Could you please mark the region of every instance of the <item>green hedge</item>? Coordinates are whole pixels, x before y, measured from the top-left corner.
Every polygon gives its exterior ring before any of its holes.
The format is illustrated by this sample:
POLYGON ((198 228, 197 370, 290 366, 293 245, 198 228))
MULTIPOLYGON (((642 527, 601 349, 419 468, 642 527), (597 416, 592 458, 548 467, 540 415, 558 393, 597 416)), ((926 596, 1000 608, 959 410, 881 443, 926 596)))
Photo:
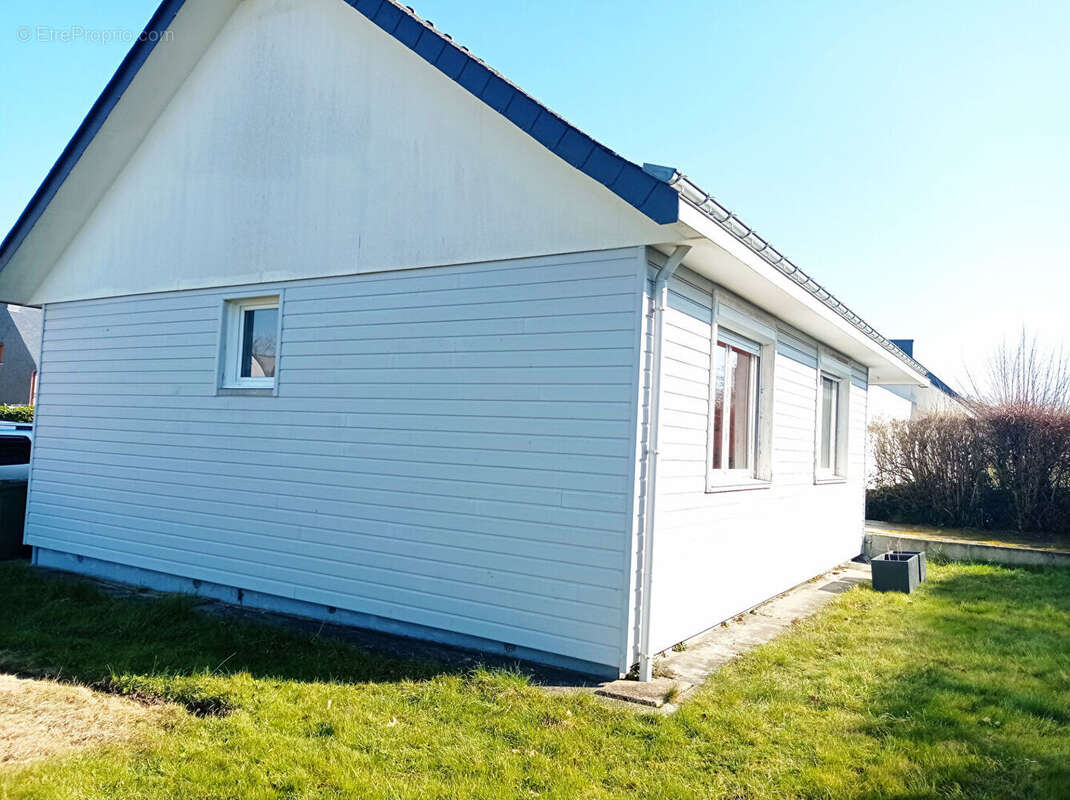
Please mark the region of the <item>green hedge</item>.
POLYGON ((1070 541, 1070 409, 1041 407, 1024 404, 1007 404, 993 407, 976 406, 974 416, 933 416, 874 425, 870 428, 876 473, 867 493, 867 516, 872 519, 943 526, 1017 530, 1055 541, 1070 541))
POLYGON ((32 423, 34 415, 34 407, 29 405, 0 405, 0 421, 8 421, 22 423, 32 423))

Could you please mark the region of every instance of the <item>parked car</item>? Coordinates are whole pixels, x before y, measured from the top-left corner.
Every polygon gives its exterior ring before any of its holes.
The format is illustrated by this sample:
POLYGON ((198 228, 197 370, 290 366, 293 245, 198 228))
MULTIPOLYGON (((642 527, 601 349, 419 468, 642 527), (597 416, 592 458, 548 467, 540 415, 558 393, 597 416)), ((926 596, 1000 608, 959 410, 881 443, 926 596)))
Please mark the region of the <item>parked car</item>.
POLYGON ((32 447, 33 435, 33 424, 27 423, 4 422, 0 421, 0 480, 27 480, 28 476, 30 455, 32 447))

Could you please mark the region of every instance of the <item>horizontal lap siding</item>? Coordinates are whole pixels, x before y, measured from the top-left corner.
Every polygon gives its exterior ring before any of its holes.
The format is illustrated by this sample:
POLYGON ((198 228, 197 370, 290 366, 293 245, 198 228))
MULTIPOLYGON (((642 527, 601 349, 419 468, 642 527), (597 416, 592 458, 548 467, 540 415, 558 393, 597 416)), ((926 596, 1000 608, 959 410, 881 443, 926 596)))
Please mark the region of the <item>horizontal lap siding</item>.
POLYGON ((617 666, 623 637, 635 446, 636 344, 641 313, 635 252, 614 252, 205 291, 49 305, 27 540, 33 545, 454 631, 617 666), (223 298, 284 293, 278 397, 216 396, 215 373, 223 298))
POLYGON ((673 279, 665 325, 661 435, 659 447, 652 599, 652 645, 654 653, 716 624, 858 553, 861 545, 863 455, 866 409, 865 374, 857 375, 851 390, 849 479, 846 484, 814 485, 816 406, 816 347, 787 331, 778 332, 773 391, 772 487, 749 491, 706 493, 706 472, 712 306, 708 284, 688 271, 673 279))

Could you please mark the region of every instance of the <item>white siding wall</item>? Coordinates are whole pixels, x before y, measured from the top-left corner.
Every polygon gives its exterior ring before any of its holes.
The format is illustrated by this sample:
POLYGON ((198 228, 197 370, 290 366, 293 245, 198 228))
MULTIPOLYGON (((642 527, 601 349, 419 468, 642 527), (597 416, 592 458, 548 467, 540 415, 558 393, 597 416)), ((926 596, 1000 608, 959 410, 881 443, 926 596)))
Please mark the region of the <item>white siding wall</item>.
POLYGON ((638 353, 644 256, 636 249, 527 260, 48 305, 46 312, 43 374, 26 540, 33 545, 502 641, 616 667, 623 661, 634 474, 638 353), (222 299, 266 294, 284 289, 278 397, 216 396, 215 371, 222 299))
POLYGON ((848 482, 840 484, 814 485, 816 406, 816 345, 781 327, 775 356, 773 399, 772 483, 769 489, 706 493, 707 428, 712 314, 711 283, 685 269, 670 282, 670 305, 665 324, 662 421, 655 513, 652 601, 652 649, 657 652, 712 626, 859 553, 862 540, 866 382, 864 370, 855 369, 850 392, 848 482))

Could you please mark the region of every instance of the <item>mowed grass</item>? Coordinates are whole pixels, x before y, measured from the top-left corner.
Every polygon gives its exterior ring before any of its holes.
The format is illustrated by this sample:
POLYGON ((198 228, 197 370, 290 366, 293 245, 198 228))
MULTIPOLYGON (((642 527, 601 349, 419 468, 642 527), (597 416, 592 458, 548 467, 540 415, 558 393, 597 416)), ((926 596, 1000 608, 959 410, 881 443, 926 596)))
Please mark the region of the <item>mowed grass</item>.
POLYGON ((104 596, 87 583, 41 575, 22 565, 0 564, 0 671, 53 676, 147 699, 166 698, 187 707, 129 741, 0 771, 0 797, 83 798, 289 797, 404 798, 836 798, 1065 798, 1070 796, 1070 571, 1016 569, 974 565, 930 566, 929 581, 913 596, 881 595, 857 586, 812 618, 725 668, 669 718, 613 708, 586 694, 549 696, 519 673, 480 670, 457 672, 446 666, 393 660, 329 639, 204 616, 181 598, 151 601, 104 596))

